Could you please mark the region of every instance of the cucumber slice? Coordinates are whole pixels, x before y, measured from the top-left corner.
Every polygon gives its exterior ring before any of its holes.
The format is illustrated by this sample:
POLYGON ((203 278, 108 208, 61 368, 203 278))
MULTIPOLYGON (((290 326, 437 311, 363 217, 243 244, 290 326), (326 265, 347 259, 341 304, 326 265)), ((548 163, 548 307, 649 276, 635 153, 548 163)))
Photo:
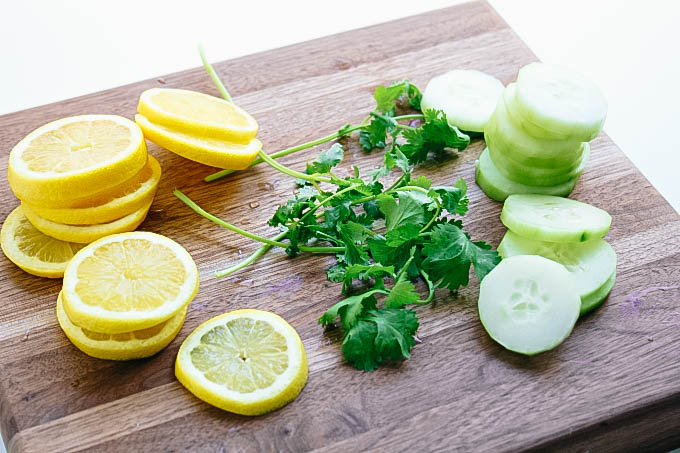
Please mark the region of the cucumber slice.
POLYGON ((616 276, 615 271, 606 282, 596 291, 581 299, 581 305, 580 316, 582 316, 601 306, 608 296, 615 284, 616 276))
POLYGON ((507 349, 524 354, 531 355, 552 349, 561 343, 571 332, 580 312, 581 300, 573 280, 563 265, 536 255, 523 255, 508 258, 501 261, 481 282, 478 305, 480 320, 490 336, 507 349))
POLYGON ((508 196, 501 213, 501 221, 508 229, 521 236, 539 241, 576 243, 599 239, 605 236, 609 230, 611 223, 611 216, 605 211, 591 205, 574 200, 552 196, 529 194, 508 196))
POLYGON ((552 186, 566 182, 579 176, 585 169, 590 157, 590 147, 587 142, 583 142, 581 146, 581 157, 575 166, 572 167, 552 169, 523 165, 515 161, 512 157, 508 156, 501 152, 496 148, 489 146, 490 157, 500 171, 508 178, 512 180, 523 184, 539 186, 552 186))
POLYGON ((555 139, 537 138, 529 134, 521 125, 521 120, 512 117, 507 108, 505 98, 507 92, 510 97, 515 90, 514 84, 510 84, 504 91, 503 100, 499 102, 494 112, 492 123, 488 125, 488 130, 484 137, 487 141, 487 146, 500 149, 508 154, 519 154, 528 158, 538 158, 548 162, 548 166, 559 167, 573 165, 579 160, 579 152, 582 141, 574 139, 555 139))
POLYGON ((553 186, 530 186, 513 181, 503 175, 494 164, 490 156, 487 147, 482 153, 477 161, 475 162, 476 170, 475 176, 477 185, 483 190, 488 197, 498 201, 503 201, 509 196, 513 194, 542 194, 560 196, 565 196, 572 192, 578 180, 578 176, 564 183, 553 186))
POLYGON ((546 129, 546 128, 538 124, 532 123, 531 121, 524 117, 517 105, 515 98, 516 94, 516 83, 512 83, 507 86, 503 96, 506 108, 511 118, 526 134, 538 139, 578 141, 569 134, 560 133, 546 129))
POLYGON ((560 243, 540 241, 522 237, 508 230, 498 247, 499 254, 504 258, 520 255, 539 255, 563 265, 570 273, 575 283, 581 299, 583 310, 584 302, 591 304, 591 300, 598 297, 598 293, 616 271, 617 255, 611 246, 605 241, 600 239, 582 243, 560 243))
POLYGON ((474 70, 454 70, 432 78, 424 91, 421 103, 421 110, 432 109, 443 110, 450 124, 466 131, 483 132, 486 124, 503 92, 504 86, 498 79, 482 72, 474 70))
POLYGON ((588 141, 596 137, 602 128, 607 114, 607 102, 599 88, 591 81, 577 73, 556 65, 541 63, 531 63, 520 69, 517 79, 517 90, 515 98, 519 112, 531 123, 541 125, 547 130, 577 138, 581 141, 588 141))

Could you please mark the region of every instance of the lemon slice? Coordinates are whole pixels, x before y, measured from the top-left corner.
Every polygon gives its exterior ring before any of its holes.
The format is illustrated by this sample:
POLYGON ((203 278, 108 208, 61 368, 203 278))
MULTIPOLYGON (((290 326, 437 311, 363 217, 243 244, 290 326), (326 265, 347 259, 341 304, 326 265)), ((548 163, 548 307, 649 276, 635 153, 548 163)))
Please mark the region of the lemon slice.
POLYGON ((34 226, 38 230, 47 235, 60 240, 84 244, 88 244, 96 240, 112 234, 134 231, 144 220, 152 203, 152 199, 146 201, 146 204, 132 213, 126 216, 108 223, 85 225, 71 225, 59 223, 43 218, 33 211, 29 205, 22 204, 22 208, 25 215, 34 226))
POLYGON ((105 223, 124 217, 142 208, 153 200, 161 175, 161 167, 157 160, 150 155, 144 168, 128 182, 115 191, 75 203, 66 208, 50 208, 26 203, 35 214, 53 222, 74 225, 83 225, 105 223))
POLYGON ((152 327, 178 314, 195 296, 199 283, 196 265, 189 253, 179 244, 164 236, 148 232, 132 232, 108 236, 92 243, 78 252, 68 265, 64 275, 63 292, 64 309, 74 324, 95 332, 108 333, 123 333, 152 327))
POLYGON ((247 168, 262 148, 262 144, 256 137, 244 144, 215 139, 189 135, 184 133, 175 131, 151 122, 143 115, 137 114, 135 120, 142 130, 146 138, 158 145, 183 157, 203 164, 225 169, 240 170, 247 168))
POLYGON ((131 178, 141 170, 147 161, 147 151, 142 132, 135 123, 123 117, 112 115, 85 115, 65 118, 49 123, 33 131, 13 148, 9 156, 8 177, 11 188, 20 199, 40 205, 86 196, 114 186, 131 178))
POLYGON ((155 326, 140 330, 133 331, 128 333, 108 334, 91 331, 77 326, 69 319, 63 307, 62 293, 60 292, 57 300, 56 311, 58 321, 62 329, 71 342, 80 350, 86 354, 99 359, 116 360, 128 360, 144 358, 154 355, 164 348, 174 339, 181 329, 184 323, 187 307, 183 308, 177 315, 155 326))
POLYGON ((279 408, 296 398, 306 383, 308 372, 307 358, 303 345, 295 329, 279 316, 265 311, 247 309, 233 311, 208 320, 193 331, 180 347, 175 366, 176 377, 188 390, 203 401, 225 410, 242 415, 259 415, 279 408))
POLYGON ((12 262, 25 271, 36 276, 52 278, 59 278, 63 277, 66 266, 77 251, 85 245, 58 240, 44 234, 35 228, 24 215, 22 208, 18 206, 8 215, 3 224, 0 233, 0 243, 4 253, 12 262))
POLYGON ((241 108, 230 102, 216 97, 193 91, 177 89, 153 88, 143 92, 140 97, 138 105, 138 112, 154 123, 174 130, 195 136, 242 142, 247 142, 257 134, 258 126, 254 118, 241 108))

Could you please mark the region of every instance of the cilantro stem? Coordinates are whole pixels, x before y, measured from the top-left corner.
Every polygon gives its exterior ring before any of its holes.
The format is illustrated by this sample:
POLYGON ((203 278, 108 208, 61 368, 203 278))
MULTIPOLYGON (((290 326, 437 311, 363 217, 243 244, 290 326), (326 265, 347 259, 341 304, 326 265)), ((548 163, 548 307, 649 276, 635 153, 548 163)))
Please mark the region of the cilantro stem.
POLYGON ((176 188, 172 193, 180 200, 197 213, 216 224, 244 236, 271 246, 276 246, 286 248, 288 244, 276 240, 272 240, 249 232, 240 228, 221 219, 206 211, 176 188))
POLYGON ((420 269, 420 273, 423 278, 426 282, 428 286, 428 297, 425 299, 420 299, 413 304, 420 305, 424 305, 430 303, 434 296, 434 286, 428 275, 424 270, 420 269))
MULTIPOLYGON (((263 255, 269 251, 273 246, 268 244, 265 244, 258 249, 252 254, 249 257, 235 265, 223 270, 215 272, 215 276, 218 278, 224 277, 240 270, 253 263, 263 255)), ((278 241, 286 236, 286 232, 284 231, 275 236, 273 240, 278 241)))
POLYGON ((231 97, 226 88, 215 71, 212 65, 208 61, 205 55, 203 46, 199 44, 199 53, 205 69, 211 78, 224 99, 229 102, 233 102, 231 97))
MULTIPOLYGON (((328 142, 346 135, 352 134, 351 132, 361 129, 364 125, 357 125, 344 130, 336 132, 325 137, 279 151, 268 156, 274 159, 281 157, 328 142)), ((235 172, 239 170, 231 170, 225 169, 212 174, 204 178, 204 182, 211 182, 235 172)), ((264 162, 263 158, 258 158, 251 163, 249 167, 257 165, 264 162)))
MULTIPOLYGON (((366 127, 367 123, 364 122, 358 125, 352 126, 324 137, 273 153, 268 156, 273 159, 277 159, 284 156, 319 145, 350 134, 355 131, 360 130, 366 127)), ((214 173, 205 177, 204 182, 212 182, 239 170, 224 169, 214 173)), ((399 120, 422 119, 425 117, 421 114, 411 114, 393 117, 394 120, 399 120)), ((251 163, 249 168, 264 162, 263 158, 258 158, 251 163)))
MULTIPOLYGON (((350 191, 355 189, 361 185, 358 184, 352 184, 350 186, 340 190, 321 201, 309 210, 305 214, 292 224, 290 228, 297 226, 301 222, 310 216, 322 206, 333 199, 338 197, 350 191)), ((321 190, 317 188, 317 189, 321 194, 321 190)))
POLYGON ((265 162, 277 170, 292 177, 310 181, 313 182, 319 182, 334 183, 338 185, 347 185, 352 184, 348 181, 334 178, 334 179, 316 175, 311 175, 291 169, 277 162, 262 150, 258 153, 263 160, 265 162))

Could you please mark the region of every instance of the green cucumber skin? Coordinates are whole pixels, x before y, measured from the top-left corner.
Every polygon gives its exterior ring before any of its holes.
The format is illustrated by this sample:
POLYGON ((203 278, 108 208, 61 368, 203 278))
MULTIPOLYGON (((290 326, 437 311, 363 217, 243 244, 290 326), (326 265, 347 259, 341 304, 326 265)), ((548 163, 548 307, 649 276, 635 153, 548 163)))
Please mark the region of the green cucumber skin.
POLYGON ((602 305, 608 297, 615 284, 616 278, 616 272, 614 272, 610 278, 603 284, 601 288, 590 294, 581 298, 580 318, 584 316, 602 305))
MULTIPOLYGON (((557 231, 549 226, 528 224, 520 218, 511 214, 512 206, 522 200, 526 203, 527 198, 535 199, 536 198, 543 199, 542 194, 536 193, 537 197, 518 197, 504 204, 500 217, 501 221, 507 228, 520 236, 531 239, 549 242, 572 243, 586 242, 597 239, 603 238, 609 231, 611 224, 611 217, 606 211, 591 205, 573 200, 568 199, 562 203, 571 203, 577 205, 585 205, 586 209, 590 209, 600 213, 599 215, 608 219, 605 227, 600 227, 599 225, 581 228, 570 231, 561 230, 557 231)), ((515 194, 518 195, 532 195, 530 194, 515 194)))
MULTIPOLYGON (((488 197, 497 201, 503 201, 509 196, 515 194, 541 194, 559 196, 565 196, 570 194, 573 190, 578 180, 578 176, 564 183, 556 186, 530 186, 516 182, 504 177, 497 168, 493 170, 500 173, 495 177, 490 177, 484 174, 480 161, 484 157, 480 155, 480 159, 475 162, 476 171, 475 174, 476 183, 488 197), (493 180, 498 178, 498 182, 493 180)), ((482 154, 490 152, 486 148, 482 154)))

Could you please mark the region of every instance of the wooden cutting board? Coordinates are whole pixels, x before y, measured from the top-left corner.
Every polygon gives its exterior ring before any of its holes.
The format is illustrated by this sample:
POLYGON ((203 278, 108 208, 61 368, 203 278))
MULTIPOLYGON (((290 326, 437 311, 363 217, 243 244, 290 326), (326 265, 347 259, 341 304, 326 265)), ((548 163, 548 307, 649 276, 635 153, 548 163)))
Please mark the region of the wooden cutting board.
MULTIPOLYGON (((455 295, 441 289, 431 306, 419 308, 421 342, 409 361, 370 373, 356 371, 341 360, 339 331, 325 333, 315 320, 340 297, 339 285, 327 282, 324 271, 334 260, 327 256, 289 258, 278 250, 233 277, 217 280, 212 274, 253 251, 258 245, 198 217, 170 193, 177 186, 212 213, 264 236, 275 234, 266 224, 277 204, 287 199, 294 189, 293 180, 263 165, 208 185, 201 180, 214 169, 185 160, 150 143, 150 151, 162 163, 163 175, 157 198, 141 229, 165 234, 185 246, 198 262, 202 286, 178 338, 166 349, 151 359, 122 363, 93 359, 77 351, 60 331, 55 318, 55 301, 62 282, 29 276, 2 257, 0 291, 0 402, 2 435, 11 452, 100 451, 359 451, 371 449, 390 451, 513 451, 527 449, 582 451, 664 450, 680 443, 680 218, 605 134, 593 141, 592 161, 571 197, 605 208, 614 217, 609 239, 619 256, 617 282, 606 305, 578 323, 572 335, 558 349, 530 358, 505 351, 485 334, 476 314, 477 280, 455 295), (248 307, 270 310, 286 318, 300 333, 310 360, 309 384, 295 401, 275 413, 255 418, 236 416, 206 405, 184 390, 173 377, 173 363, 181 341, 200 323, 225 311, 248 307)), ((264 148, 271 152, 334 132, 346 121, 359 122, 372 107, 374 86, 406 77, 423 87, 432 75, 454 68, 476 68, 511 83, 520 67, 536 58, 485 1, 472 3, 216 64, 216 68, 238 102, 258 119, 264 148)), ((133 116, 140 92, 161 85, 218 94, 207 75, 199 68, 0 117, 0 173, 5 174, 8 154, 13 145, 34 128, 61 117, 94 112, 133 116)), ((505 230, 499 220, 501 205, 486 198, 474 184, 473 163, 485 145, 478 139, 459 157, 422 165, 417 171, 443 184, 462 176, 470 183, 470 209, 465 222, 473 237, 497 245, 505 230)), ((376 167, 383 153, 364 154, 354 137, 344 142, 347 150, 343 173, 354 163, 364 170, 376 167)), ((4 218, 18 203, 5 182, 0 186, 0 215, 4 218)), ((298 169, 317 149, 284 158, 285 163, 298 169)))

